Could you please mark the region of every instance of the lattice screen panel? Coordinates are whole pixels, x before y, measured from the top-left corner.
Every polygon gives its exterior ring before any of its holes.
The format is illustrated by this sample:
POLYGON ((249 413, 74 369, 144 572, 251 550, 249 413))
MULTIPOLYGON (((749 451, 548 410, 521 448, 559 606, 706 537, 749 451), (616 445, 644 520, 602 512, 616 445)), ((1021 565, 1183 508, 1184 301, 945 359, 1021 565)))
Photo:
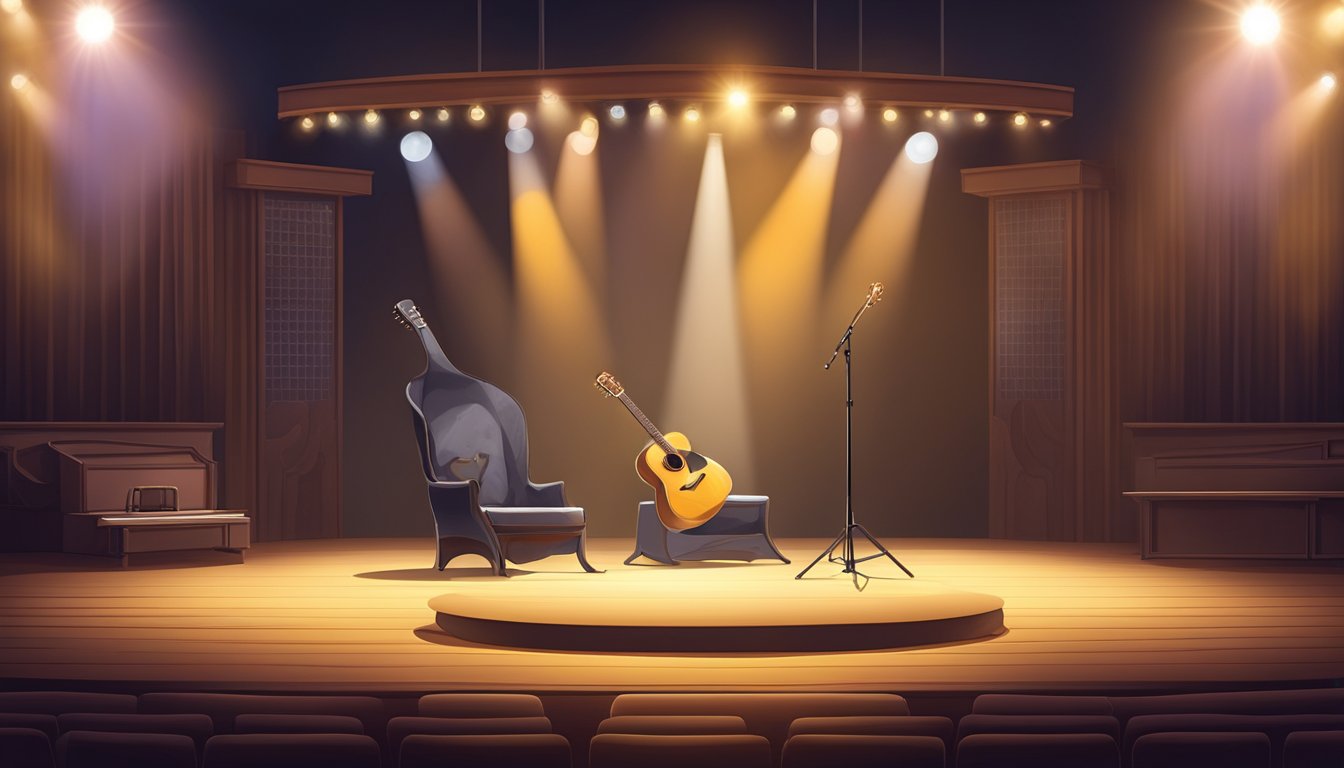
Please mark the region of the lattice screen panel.
POLYGON ((998 199, 994 201, 996 244, 995 252, 996 372, 997 395, 1000 400, 1062 400, 1064 372, 1064 267, 1066 240, 1066 199, 1060 196, 998 199))
POLYGON ((264 334, 265 391, 267 403, 282 401, 318 401, 333 398, 336 332, 336 202, 332 199, 268 193, 264 197, 265 239, 264 334))

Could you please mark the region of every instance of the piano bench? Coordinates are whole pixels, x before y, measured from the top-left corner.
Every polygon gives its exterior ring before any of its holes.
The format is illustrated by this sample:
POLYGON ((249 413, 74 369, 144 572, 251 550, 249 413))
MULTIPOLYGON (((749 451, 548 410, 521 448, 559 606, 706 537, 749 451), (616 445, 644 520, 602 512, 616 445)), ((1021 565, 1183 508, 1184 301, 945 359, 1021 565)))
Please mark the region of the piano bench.
POLYGON ((153 513, 95 512, 69 513, 64 516, 63 552, 119 558, 122 567, 129 565, 129 555, 141 553, 212 549, 237 554, 241 561, 244 551, 250 547, 250 520, 242 510, 189 510, 153 513))

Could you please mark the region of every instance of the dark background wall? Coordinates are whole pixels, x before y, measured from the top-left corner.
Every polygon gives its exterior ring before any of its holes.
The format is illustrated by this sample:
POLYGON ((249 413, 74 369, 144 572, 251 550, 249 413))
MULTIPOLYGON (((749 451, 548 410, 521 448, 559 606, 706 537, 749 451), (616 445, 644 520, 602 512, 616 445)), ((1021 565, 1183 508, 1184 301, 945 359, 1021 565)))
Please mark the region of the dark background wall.
MULTIPOLYGON (((959 193, 960 168, 1081 156, 1114 170, 1115 257, 1122 273, 1120 312, 1121 415, 1126 420, 1344 419, 1342 238, 1333 216, 1341 207, 1339 148, 1326 139, 1297 156, 1276 200, 1220 203, 1206 194, 1226 183, 1197 172, 1178 141, 1182 100, 1201 85, 1190 70, 1235 34, 1224 11, 1202 2, 1023 2, 948 0, 946 74, 1049 82, 1077 87, 1076 116, 1048 131, 1015 132, 1000 124, 942 142, 910 270, 864 329, 855 389, 860 402, 856 503, 862 519, 881 536, 983 536, 986 532, 986 213, 984 201, 959 193)), ((287 2, 141 4, 133 32, 153 40, 160 67, 189 82, 215 127, 246 130, 249 157, 374 169, 376 194, 346 207, 345 534, 418 536, 431 530, 401 389, 423 364, 416 345, 387 315, 397 298, 416 297, 437 329, 444 327, 451 287, 435 285, 412 190, 391 129, 376 140, 358 134, 303 136, 275 117, 275 89, 281 85, 353 77, 476 69, 475 2, 336 3, 298 0, 287 2)), ((656 420, 667 380, 669 323, 642 316, 629 296, 650 273, 666 280, 653 308, 673 308, 703 145, 656 147, 657 173, 630 182, 648 146, 638 133, 606 131, 600 149, 612 270, 602 315, 615 342, 611 363, 656 420), (673 202, 655 217, 637 204, 655 197, 673 202)), ((812 65, 812 4, 804 1, 648 2, 553 0, 546 4, 547 67, 688 62, 812 65)), ((759 489, 773 496, 777 535, 826 535, 839 525, 843 500, 840 378, 812 369, 783 384, 801 393, 793 410, 754 422, 755 443, 796 445, 783 461, 758 468, 759 489)), ((202 418, 209 408, 163 410, 161 403, 193 383, 185 373, 168 396, 156 389, 115 397, 23 383, 62 339, 42 331, 47 315, 6 304, 3 418, 202 418)), ((595 535, 629 535, 639 488, 627 463, 642 441, 633 423, 574 433, 572 450, 534 451, 534 479, 571 481, 573 500, 588 507, 595 535)), ((437 146, 506 272, 513 269, 502 130, 465 131, 456 126, 437 146)), ((864 3, 864 68, 883 71, 938 72, 938 4, 922 1, 864 3)), ((806 147, 807 129, 755 143, 727 144, 727 162, 739 248, 806 147)), ((909 126, 894 140, 872 129, 845 139, 827 239, 830 266, 909 126)), ((483 61, 485 69, 535 68, 537 5, 519 0, 486 0, 483 61)), ((858 2, 827 0, 819 5, 819 66, 857 68, 858 2)), ((483 351, 522 341, 496 329, 482 329, 489 343, 446 344, 461 367, 511 390, 546 372, 503 364, 483 351)), ((136 382, 140 357, 126 356, 119 338, 86 338, 76 364, 90 382, 136 382)), ((24 241, 5 239, 6 299, 23 292, 29 271, 24 241)), ((152 273, 191 259, 193 246, 170 240, 150 256, 152 273)), ((28 215, 18 200, 26 180, 5 169, 14 190, 2 214, 8 234, 28 215)), ((163 288, 142 284, 127 306, 148 300, 174 315, 163 288)), ((94 279, 77 263, 50 273, 58 283, 94 279)), ((52 241, 54 251, 88 260, 106 251, 52 241)), ((545 398, 523 402, 535 424, 550 421, 545 398)), ((3 138, 14 157, 31 138, 9 129, 3 138)), ((615 407, 593 397, 591 423, 613 424, 602 411, 615 407)), ((105 306, 76 305, 96 326, 105 306)), ((182 366, 199 354, 194 348, 164 362, 182 366)), ((1211 156, 1235 164, 1235 146, 1211 156)), ((537 149, 553 171, 556 152, 537 149)), ((1238 183, 1269 183, 1253 174, 1238 183)), ((52 216, 71 213, 57 201, 52 216)), ((568 413, 581 426, 588 414, 568 413)))

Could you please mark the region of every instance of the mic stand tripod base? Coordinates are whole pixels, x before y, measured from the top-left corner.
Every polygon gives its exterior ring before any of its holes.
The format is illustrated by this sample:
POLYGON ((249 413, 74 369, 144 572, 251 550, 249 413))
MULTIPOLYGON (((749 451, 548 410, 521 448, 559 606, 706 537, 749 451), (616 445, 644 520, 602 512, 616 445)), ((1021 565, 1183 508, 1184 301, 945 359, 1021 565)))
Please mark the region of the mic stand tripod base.
POLYGON ((867 578, 857 567, 859 563, 884 557, 888 558, 908 576, 914 579, 914 574, 907 568, 877 539, 860 524, 851 522, 845 528, 817 558, 796 575, 794 579, 802 579, 804 575, 824 559, 844 566, 842 573, 850 573, 867 578), (859 557, 855 557, 854 536, 856 530, 879 551, 875 554, 859 557), (843 552, 838 558, 834 552, 843 545, 843 552))

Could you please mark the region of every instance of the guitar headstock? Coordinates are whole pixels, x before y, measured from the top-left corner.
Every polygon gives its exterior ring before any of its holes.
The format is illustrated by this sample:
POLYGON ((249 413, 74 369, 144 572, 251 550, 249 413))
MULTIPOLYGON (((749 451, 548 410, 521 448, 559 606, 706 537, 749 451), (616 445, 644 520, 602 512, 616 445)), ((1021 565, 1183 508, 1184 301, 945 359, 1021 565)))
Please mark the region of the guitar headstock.
POLYGON ((394 315, 401 324, 408 328, 415 329, 421 329, 427 327, 427 323, 423 318, 413 301, 407 299, 397 302, 394 309, 394 315))
POLYGON ((610 373, 603 370, 596 378, 594 385, 608 396, 615 397, 620 397, 624 392, 624 386, 610 373))

